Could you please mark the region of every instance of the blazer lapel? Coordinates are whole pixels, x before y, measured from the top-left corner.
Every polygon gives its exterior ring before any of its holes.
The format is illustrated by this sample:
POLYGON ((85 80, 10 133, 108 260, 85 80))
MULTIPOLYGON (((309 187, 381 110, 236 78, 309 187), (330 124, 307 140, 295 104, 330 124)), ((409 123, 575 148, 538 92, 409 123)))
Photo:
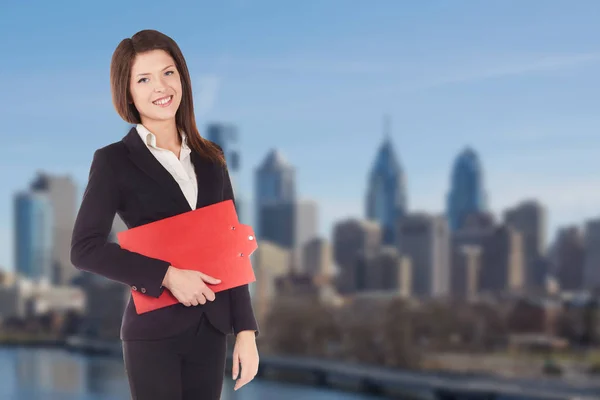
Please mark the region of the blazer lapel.
POLYGON ((200 205, 200 200, 202 196, 202 192, 201 191, 202 187, 201 183, 203 180, 203 175, 208 169, 205 164, 207 161, 202 157, 193 149, 191 150, 190 156, 193 164, 196 175, 197 185, 198 191, 197 189, 196 210, 200 205))
MULTIPOLYGON (((134 163, 151 178, 158 183, 180 208, 187 211, 191 211, 189 204, 175 179, 152 154, 140 137, 135 126, 133 126, 123 140, 129 150, 129 156, 134 163)), ((195 165, 197 171, 197 166, 195 165)))

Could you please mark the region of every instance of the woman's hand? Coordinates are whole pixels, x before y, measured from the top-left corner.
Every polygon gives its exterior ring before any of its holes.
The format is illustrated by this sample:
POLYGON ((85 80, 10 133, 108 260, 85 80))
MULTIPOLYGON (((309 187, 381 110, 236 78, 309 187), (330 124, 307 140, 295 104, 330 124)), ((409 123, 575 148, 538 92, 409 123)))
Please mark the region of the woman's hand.
POLYGON ((236 380, 239 373, 240 363, 241 365, 241 377, 235 382, 234 390, 237 390, 252 380, 256 375, 258 371, 259 359, 255 336, 255 331, 251 330, 246 331, 242 331, 237 334, 233 352, 232 378, 236 380))
POLYGON ((208 301, 213 301, 215 298, 215 294, 205 283, 216 284, 221 282, 220 280, 197 271, 181 269, 170 266, 169 267, 163 281, 163 286, 169 289, 179 302, 188 307, 193 305, 204 304, 208 301))

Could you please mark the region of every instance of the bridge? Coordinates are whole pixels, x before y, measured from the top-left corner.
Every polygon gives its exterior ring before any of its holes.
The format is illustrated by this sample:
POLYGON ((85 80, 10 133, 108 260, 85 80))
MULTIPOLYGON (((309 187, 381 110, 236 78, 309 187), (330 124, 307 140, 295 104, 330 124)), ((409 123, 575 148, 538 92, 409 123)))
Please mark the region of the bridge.
MULTIPOLYGON (((351 383, 355 390, 390 398, 413 398, 448 400, 518 399, 523 400, 577 400, 600 399, 600 386, 583 388, 556 381, 524 379, 515 379, 464 375, 405 371, 382 367, 368 366, 316 358, 267 355, 260 355, 258 378, 271 373, 292 372, 310 376, 317 386, 338 389, 346 383, 351 383)), ((232 362, 231 352, 228 356, 228 367, 232 362)))

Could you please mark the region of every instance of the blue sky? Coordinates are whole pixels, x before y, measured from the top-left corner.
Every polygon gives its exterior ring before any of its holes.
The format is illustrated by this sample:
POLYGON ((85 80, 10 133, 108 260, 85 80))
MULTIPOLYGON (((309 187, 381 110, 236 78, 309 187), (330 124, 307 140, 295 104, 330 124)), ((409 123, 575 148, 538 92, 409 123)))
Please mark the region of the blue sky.
POLYGON ((12 268, 12 195, 27 186, 37 170, 73 175, 83 191, 93 150, 121 138, 128 129, 112 108, 108 80, 110 57, 119 41, 141 29, 154 28, 172 36, 182 48, 192 74, 198 122, 222 121, 238 125, 243 149, 241 187, 246 197, 252 196, 254 170, 271 147, 278 147, 298 170, 297 178, 300 195, 320 202, 321 232, 329 237, 331 222, 350 215, 361 216, 367 173, 382 136, 384 114, 391 115, 393 141, 407 176, 409 209, 443 212, 453 158, 468 144, 480 154, 492 210, 498 212, 526 198, 539 198, 549 209, 550 239, 557 227, 594 218, 600 214, 600 177, 596 174, 600 149, 600 24, 600 2, 590 1, 388 1, 366 2, 334 0, 294 2, 238 0, 215 2, 77 2, 5 2, 0 7, 0 74, 4 93, 0 115, 0 182, 0 266, 12 268))

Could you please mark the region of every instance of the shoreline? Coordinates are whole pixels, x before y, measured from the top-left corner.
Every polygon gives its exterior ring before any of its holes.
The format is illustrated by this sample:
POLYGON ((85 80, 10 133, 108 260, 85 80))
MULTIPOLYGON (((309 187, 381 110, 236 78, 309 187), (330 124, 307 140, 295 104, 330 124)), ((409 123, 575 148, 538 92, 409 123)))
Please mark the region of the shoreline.
MULTIPOLYGON (((368 377, 368 371, 364 376, 351 378, 312 369, 290 368, 279 368, 277 364, 271 365, 261 364, 256 378, 286 383, 307 385, 336 391, 360 393, 371 395, 377 395, 383 398, 409 398, 413 399, 428 398, 444 388, 434 384, 428 387, 412 388, 390 382, 386 383, 376 378, 368 377)), ((10 340, 5 337, 0 340, 0 348, 39 348, 58 349, 69 352, 82 354, 88 356, 107 356, 113 358, 122 358, 122 342, 118 340, 97 340, 73 336, 62 340, 55 338, 40 338, 35 336, 26 339, 10 340)), ((512 380, 501 376, 496 377, 486 373, 474 374, 447 371, 397 371, 398 374, 406 373, 418 375, 434 379, 441 378, 445 375, 450 378, 454 374, 456 379, 463 380, 469 386, 481 380, 491 381, 499 384, 506 383, 512 380)), ((226 367, 226 373, 231 373, 231 349, 229 349, 226 367)), ((582 388, 579 397, 583 398, 590 394, 588 389, 582 388)), ((562 389, 569 391, 566 387, 571 385, 566 381, 561 382, 557 380, 555 383, 561 383, 565 385, 562 389)), ((535 398, 539 397, 523 395, 522 399, 535 398)), ((600 388, 593 392, 600 395, 600 388)), ((367 369, 373 366, 358 366, 367 369)), ((555 397, 566 399, 570 397, 555 397)), ((483 393, 471 393, 477 395, 483 393)), ((544 396, 540 398, 552 398, 544 396)))
POLYGON ((29 336, 18 334, 20 335, 11 336, 3 335, 0 338, 0 347, 39 347, 64 348, 67 344, 65 338, 50 337, 46 336, 34 335, 29 336))
MULTIPOLYGON (((122 342, 118 340, 97 340, 80 337, 70 337, 61 340, 41 339, 24 339, 8 340, 4 338, 0 341, 0 350, 4 348, 40 349, 59 350, 91 357, 99 356, 122 361, 122 342)), ((359 393, 370 395, 380 395, 382 394, 361 386, 360 382, 344 381, 325 384, 314 377, 310 372, 285 371, 274 371, 270 369, 266 372, 262 368, 255 378, 267 381, 272 381, 289 384, 296 384, 330 390, 336 392, 359 393)), ((231 374, 232 370, 232 350, 228 349, 225 374, 231 374)), ((389 398, 408 399, 403 391, 399 397, 391 393, 380 398, 389 398)), ((410 400, 428 400, 428 397, 411 395, 410 400)))

